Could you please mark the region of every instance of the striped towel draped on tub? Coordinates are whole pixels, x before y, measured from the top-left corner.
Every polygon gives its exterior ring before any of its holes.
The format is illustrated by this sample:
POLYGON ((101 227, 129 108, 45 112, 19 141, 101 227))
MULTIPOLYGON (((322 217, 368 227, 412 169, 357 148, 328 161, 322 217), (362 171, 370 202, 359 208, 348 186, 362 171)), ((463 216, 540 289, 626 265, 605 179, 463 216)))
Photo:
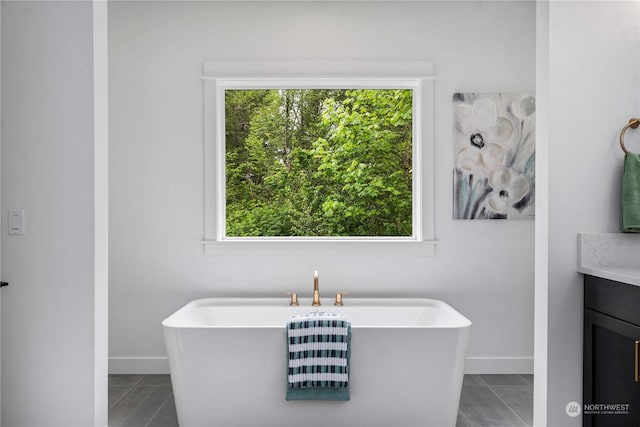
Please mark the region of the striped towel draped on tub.
POLYGON ((341 314, 316 312, 310 314, 291 317, 286 325, 288 354, 288 380, 286 396, 286 400, 350 400, 349 384, 351 323, 341 314))

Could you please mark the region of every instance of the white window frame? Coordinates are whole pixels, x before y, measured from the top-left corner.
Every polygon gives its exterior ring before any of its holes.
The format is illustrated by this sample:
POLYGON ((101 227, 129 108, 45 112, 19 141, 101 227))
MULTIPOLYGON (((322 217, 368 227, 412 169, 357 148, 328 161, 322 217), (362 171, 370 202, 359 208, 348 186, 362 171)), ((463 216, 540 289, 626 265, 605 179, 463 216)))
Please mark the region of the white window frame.
POLYGON ((203 243, 206 255, 285 255, 290 254, 325 255, 435 255, 434 224, 434 178, 433 143, 434 117, 433 61, 206 61, 204 65, 204 106, 205 234, 203 243), (413 170, 412 189, 413 211, 413 235, 409 237, 231 237, 225 236, 226 207, 225 141, 225 89, 265 89, 269 88, 346 88, 413 89, 413 130, 412 151, 413 170))

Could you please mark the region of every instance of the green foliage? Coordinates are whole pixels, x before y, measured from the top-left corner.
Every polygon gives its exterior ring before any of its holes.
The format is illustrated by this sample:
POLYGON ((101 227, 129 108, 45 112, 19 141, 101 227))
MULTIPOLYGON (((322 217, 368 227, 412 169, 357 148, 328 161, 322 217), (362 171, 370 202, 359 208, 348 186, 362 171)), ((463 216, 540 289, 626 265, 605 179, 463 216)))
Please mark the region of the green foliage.
POLYGON ((226 224, 228 236, 410 236, 412 231, 412 90, 372 89, 343 90, 331 89, 226 90, 226 224))

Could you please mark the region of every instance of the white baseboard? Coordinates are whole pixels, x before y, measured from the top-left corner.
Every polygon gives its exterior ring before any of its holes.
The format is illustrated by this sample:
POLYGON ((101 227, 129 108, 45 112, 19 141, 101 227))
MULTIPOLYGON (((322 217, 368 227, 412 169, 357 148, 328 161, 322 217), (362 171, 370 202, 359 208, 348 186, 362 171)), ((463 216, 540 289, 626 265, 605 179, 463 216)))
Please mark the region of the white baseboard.
POLYGON ((466 357, 465 366, 465 374, 533 374, 533 369, 534 361, 533 357, 470 357, 466 357))
POLYGON ((169 365, 167 357, 109 357, 109 374, 169 374, 169 365))
MULTIPOLYGON (((533 374, 533 357, 467 357, 465 364, 465 374, 533 374)), ((169 365, 167 357, 109 357, 109 374, 169 374, 169 365)))

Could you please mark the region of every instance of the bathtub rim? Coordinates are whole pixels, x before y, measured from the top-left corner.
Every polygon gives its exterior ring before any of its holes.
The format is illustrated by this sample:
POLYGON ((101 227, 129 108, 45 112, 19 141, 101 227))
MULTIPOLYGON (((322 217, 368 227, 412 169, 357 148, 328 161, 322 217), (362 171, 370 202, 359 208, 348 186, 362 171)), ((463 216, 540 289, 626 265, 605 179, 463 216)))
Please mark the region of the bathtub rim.
MULTIPOLYGON (((468 318, 449 304, 439 299, 416 297, 404 297, 400 298, 388 297, 363 297, 361 298, 350 298, 344 307, 364 307, 389 306, 394 307, 411 306, 415 307, 433 305, 439 306, 443 309, 452 311, 458 319, 450 324, 426 325, 352 325, 352 329, 463 329, 470 328, 472 323, 468 318)), ((195 306, 211 305, 212 302, 221 302, 225 304, 216 304, 224 307, 243 306, 249 307, 254 306, 279 307, 285 308, 289 307, 286 298, 270 297, 211 297, 196 299, 188 302, 176 310, 162 321, 163 328, 196 330, 203 329, 282 329, 286 326, 283 321, 282 326, 274 325, 218 325, 172 324, 173 318, 178 317, 179 313, 195 306)), ((311 310, 317 310, 322 308, 311 307, 311 298, 299 298, 300 307, 307 307, 311 310)), ((321 298, 322 307, 330 307, 334 309, 333 300, 328 298, 321 298)))

